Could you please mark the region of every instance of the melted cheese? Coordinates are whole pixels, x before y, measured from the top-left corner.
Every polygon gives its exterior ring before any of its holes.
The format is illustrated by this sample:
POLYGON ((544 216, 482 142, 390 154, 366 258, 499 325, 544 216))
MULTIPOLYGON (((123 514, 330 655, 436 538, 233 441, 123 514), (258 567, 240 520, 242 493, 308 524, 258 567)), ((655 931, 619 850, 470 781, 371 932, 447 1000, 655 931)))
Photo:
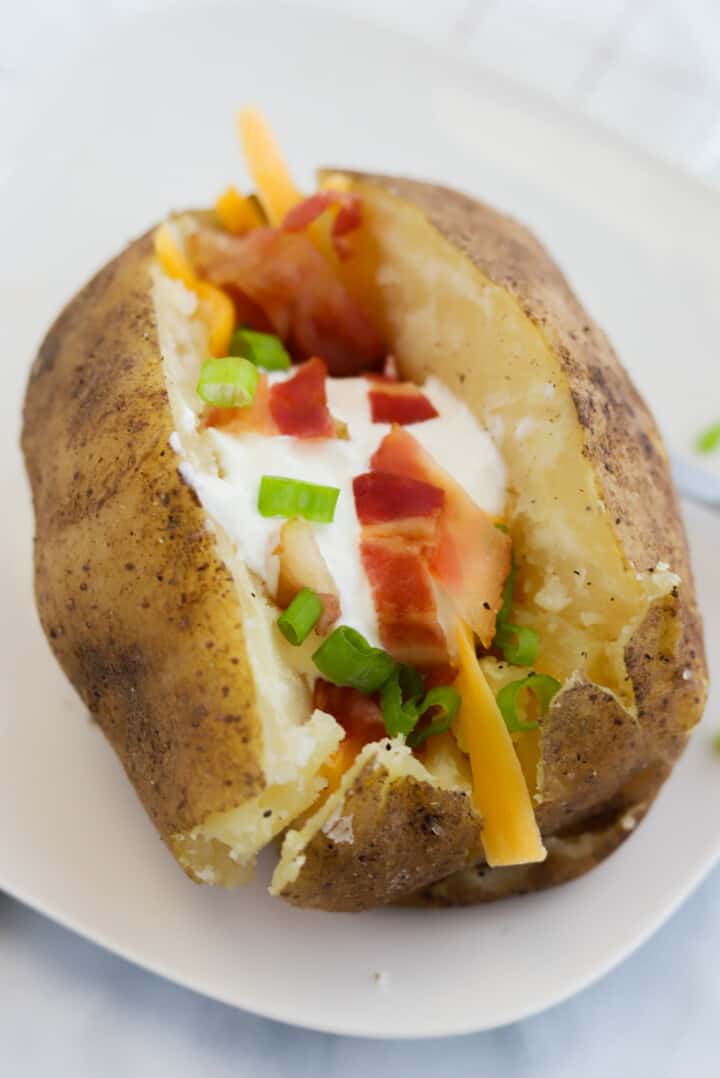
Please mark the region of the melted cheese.
POLYGON ((471 632, 462 624, 457 631, 460 672, 455 685, 462 697, 458 720, 463 741, 469 753, 472 775, 473 801, 483 820, 482 840, 488 864, 492 867, 543 861, 546 855, 534 814, 531 799, 512 740, 476 656, 471 632))

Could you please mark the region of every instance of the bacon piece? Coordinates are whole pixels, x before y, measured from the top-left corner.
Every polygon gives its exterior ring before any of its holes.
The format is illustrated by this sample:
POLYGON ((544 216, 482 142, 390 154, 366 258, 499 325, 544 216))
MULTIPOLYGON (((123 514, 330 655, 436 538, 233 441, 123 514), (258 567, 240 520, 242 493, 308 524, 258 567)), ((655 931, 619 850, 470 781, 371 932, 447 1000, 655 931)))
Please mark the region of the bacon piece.
POLYGON ((200 228, 188 238, 187 246, 195 271, 205 279, 231 290, 236 289, 264 311, 274 330, 289 346, 294 355, 305 358, 321 354, 333 375, 344 376, 356 374, 381 366, 385 350, 382 339, 374 325, 337 277, 332 267, 307 236, 271 228, 258 228, 243 236, 233 236, 206 228, 200 228))
POLYGON ((367 743, 383 738, 386 734, 380 706, 376 698, 363 695, 358 690, 348 687, 339 687, 319 677, 315 683, 313 695, 313 706, 333 716, 345 729, 348 739, 359 743, 358 749, 367 743))
POLYGON ((269 436, 279 433, 270 410, 270 393, 267 375, 261 372, 258 382, 252 404, 243 408, 228 408, 208 407, 203 414, 200 424, 202 428, 214 427, 232 433, 255 433, 269 436))
POLYGON ((332 792, 338 788, 345 772, 352 766, 358 754, 366 744, 380 740, 387 736, 378 699, 365 696, 353 688, 336 686, 320 678, 315 681, 313 696, 313 706, 332 715, 345 731, 346 735, 335 752, 323 765, 318 774, 327 781, 327 785, 315 803, 315 808, 323 803, 332 792))
POLYGON ((445 494, 441 488, 419 480, 386 472, 374 471, 357 476, 353 481, 353 490, 357 515, 362 526, 397 521, 404 518, 425 517, 431 518, 433 525, 444 504, 445 494))
POLYGON ((449 663, 444 663, 429 668, 423 672, 424 687, 426 692, 433 688, 445 685, 451 685, 457 678, 459 673, 458 668, 449 663))
POLYGON ((278 546, 272 551, 279 559, 278 580, 275 599, 282 609, 286 609, 301 589, 306 587, 314 589, 323 604, 323 614, 314 629, 323 636, 340 616, 341 608, 338 588, 320 550, 311 524, 302 518, 294 517, 282 524, 278 546))
POLYGON ((282 228, 288 232, 299 232, 304 230, 310 225, 332 205, 337 205, 339 193, 327 190, 315 193, 291 208, 285 216, 282 222, 282 228))
POLYGON ((270 391, 269 407, 271 416, 279 433, 304 438, 335 438, 336 427, 328 408, 325 383, 327 372, 326 364, 319 358, 313 358, 300 366, 290 379, 274 384, 270 391))
POLYGON ((344 238, 349 234, 359 228, 362 222, 362 203, 358 196, 335 191, 323 191, 315 194, 292 208, 285 216, 282 226, 286 232, 299 232, 305 229, 330 208, 337 207, 331 231, 331 238, 338 257, 342 259, 348 258, 353 251, 344 238))
POLYGON ((438 413, 431 401, 416 387, 410 383, 390 383, 368 390, 372 421, 376 423, 397 423, 401 425, 408 425, 428 420, 437 417, 438 413))
POLYGON ((370 538, 363 535, 361 542, 361 558, 372 589, 381 640, 384 646, 396 660, 420 667, 445 663, 448 657, 445 635, 438 621, 432 582, 425 558, 417 547, 403 538, 370 538))
POLYGON ((490 646, 495 633, 495 620, 502 603, 502 590, 510 568, 510 541, 508 536, 495 527, 490 516, 481 509, 452 477, 439 467, 413 436, 399 426, 394 426, 371 459, 371 466, 377 470, 407 476, 442 487, 445 492, 445 502, 439 519, 437 544, 430 565, 433 575, 453 599, 459 613, 479 637, 485 647, 490 646))

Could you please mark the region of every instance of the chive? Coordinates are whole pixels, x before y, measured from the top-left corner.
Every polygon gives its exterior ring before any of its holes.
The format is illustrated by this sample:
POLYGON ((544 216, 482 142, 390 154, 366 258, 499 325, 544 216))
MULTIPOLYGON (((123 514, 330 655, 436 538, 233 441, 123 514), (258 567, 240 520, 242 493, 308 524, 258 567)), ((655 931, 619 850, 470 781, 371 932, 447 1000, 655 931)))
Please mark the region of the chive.
POLYGON ((433 707, 441 710, 441 714, 427 725, 419 729, 415 729, 407 738, 407 744, 414 748, 418 747, 427 738, 444 732, 450 728, 456 717, 460 706, 461 698, 456 689, 451 686, 438 686, 428 692, 420 707, 420 716, 433 707))
POLYGON ((720 448, 720 421, 708 427, 698 435, 695 445, 697 451, 701 453, 710 453, 720 448))
POLYGON ((207 403, 216 407, 245 407, 250 405, 254 398, 259 376, 257 367, 246 359, 231 356, 224 358, 213 358, 206 360, 203 364, 197 387, 197 393, 207 403))
POLYGON ((420 684, 420 692, 403 701, 403 689, 401 685, 400 669, 398 668, 382 688, 381 695, 381 706, 384 723, 388 736, 409 735, 417 724, 420 713, 417 706, 423 691, 422 681, 416 671, 412 671, 416 676, 420 684))
POLYGON ((322 615, 323 607, 322 602, 316 593, 310 588, 303 588, 294 598, 288 607, 277 619, 278 627, 284 636, 292 645, 297 646, 303 643, 322 615))
POLYGON ((336 685, 353 687, 364 694, 369 695, 379 690, 392 675, 395 669, 395 663, 389 654, 381 649, 372 647, 362 635, 348 626, 339 626, 327 638, 313 655, 313 661, 325 678, 336 685))
POLYGON ((539 636, 536 630, 530 627, 520 626, 505 622, 497 632, 494 643, 502 650, 505 661, 514 665, 525 666, 530 666, 536 661, 539 650, 539 636))
POLYGON ((519 718, 517 712, 517 697, 522 690, 528 690, 534 692, 540 709, 540 718, 546 714, 552 699, 561 687, 560 682, 548 675, 532 673, 526 677, 509 683, 502 688, 497 695, 497 703, 507 727, 510 732, 522 732, 532 730, 538 727, 538 721, 526 722, 519 718))
POLYGON ((246 358, 256 366, 269 370, 288 370, 291 365, 291 359, 282 342, 277 336, 241 327, 234 333, 231 341, 230 350, 230 355, 246 358))
POLYGON ((400 666, 381 689, 381 704, 384 723, 389 736, 405 735, 408 746, 415 748, 429 737, 446 731, 456 718, 460 703, 458 691, 450 686, 439 686, 429 691, 421 701, 423 688, 421 676, 412 667, 400 666), (431 709, 441 709, 441 714, 427 725, 418 730, 418 725, 423 715, 431 709))
MULTIPOLYGON (((510 620, 517 567, 513 556, 510 571, 504 585, 502 605, 496 619, 496 632, 492 645, 502 651, 504 660, 514 665, 529 666, 536 661, 540 647, 540 640, 537 631, 533 628, 514 625, 510 620)), ((502 524, 494 525, 506 533, 508 529, 502 524)))
POLYGON ((289 478, 265 475, 261 480, 258 498, 258 511, 265 517, 284 517, 301 516, 310 521, 321 523, 332 523, 340 488, 319 485, 289 478))
POLYGON ((424 684, 421 676, 415 668, 405 664, 399 664, 397 669, 400 687, 404 699, 418 698, 422 697, 424 690, 424 684))

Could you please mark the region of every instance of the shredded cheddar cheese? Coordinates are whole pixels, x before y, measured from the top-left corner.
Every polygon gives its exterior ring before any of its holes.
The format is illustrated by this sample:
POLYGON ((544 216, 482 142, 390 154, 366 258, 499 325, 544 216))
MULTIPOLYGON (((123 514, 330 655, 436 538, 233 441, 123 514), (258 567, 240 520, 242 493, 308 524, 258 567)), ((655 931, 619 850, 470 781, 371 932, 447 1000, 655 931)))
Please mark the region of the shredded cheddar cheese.
POLYGON ((167 224, 163 224, 156 229, 154 236, 154 248, 156 257, 162 269, 169 277, 179 280, 198 297, 198 314, 207 330, 209 350, 214 357, 227 356, 235 323, 235 310, 231 299, 223 290, 208 282, 198 280, 185 254, 181 249, 167 224))
POLYGON ((244 108, 238 112, 237 123, 245 157, 259 199, 271 225, 279 226, 289 210, 304 198, 293 182, 278 145, 261 113, 256 108, 244 108))
POLYGON ((217 200, 215 208, 223 228, 230 233, 236 235, 241 235, 263 224, 260 213, 256 206, 250 199, 243 196, 235 187, 230 185, 217 200))
POLYGON ((458 720, 464 742, 469 752, 473 784, 473 801, 483 820, 482 840, 488 864, 493 867, 543 861, 546 855, 532 807, 531 799, 515 748, 491 690, 477 660, 471 630, 461 622, 457 631, 460 671, 455 685, 462 699, 458 720))

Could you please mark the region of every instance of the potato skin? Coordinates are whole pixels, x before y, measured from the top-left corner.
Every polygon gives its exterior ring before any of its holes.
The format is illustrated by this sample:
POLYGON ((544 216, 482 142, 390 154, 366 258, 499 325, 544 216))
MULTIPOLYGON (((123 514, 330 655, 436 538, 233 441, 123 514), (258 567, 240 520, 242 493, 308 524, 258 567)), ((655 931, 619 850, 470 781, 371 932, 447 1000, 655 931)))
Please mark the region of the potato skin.
POLYGON ((33 366, 27 390, 22 441, 35 506, 35 594, 42 625, 60 665, 112 743, 147 810, 165 841, 199 823, 209 814, 237 806, 263 789, 260 721, 233 579, 218 555, 195 495, 179 478, 176 455, 167 443, 174 427, 164 382, 151 290, 152 241, 149 234, 138 239, 102 270, 69 304, 47 334, 33 366))
POLYGON ((381 749, 376 760, 369 760, 355 778, 343 801, 340 815, 349 821, 350 833, 335 838, 333 826, 326 826, 317 833, 306 849, 304 863, 296 880, 281 892, 283 898, 295 905, 339 912, 351 912, 387 904, 467 865, 478 845, 480 826, 469 796, 464 792, 437 788, 412 776, 391 776, 383 765, 381 749))
MULTIPOLYGON (((557 355, 567 375, 585 450, 626 560, 640 572, 665 562, 681 577, 681 585, 652 606, 624 650, 638 708, 637 723, 611 695, 591 683, 580 681, 563 688, 544 721, 542 751, 549 797, 536 810, 543 836, 566 836, 567 842, 550 841, 545 863, 498 870, 469 861, 467 867, 400 899, 404 904, 465 905, 550 887, 583 874, 612 852, 643 817, 686 744, 688 733, 701 717, 707 693, 708 673, 686 537, 664 445, 648 408, 621 365, 606 336, 585 312, 556 264, 533 235, 520 224, 476 200, 445 187, 406 179, 331 169, 322 174, 346 175, 352 183, 373 185, 414 205, 454 247, 461 251, 485 276, 511 293, 557 355)), ((314 879, 323 880, 334 870, 324 836, 317 836, 307 849, 314 879)), ((359 871, 345 860, 345 870, 351 877, 359 871)), ((455 390, 463 396, 461 377, 455 390)), ((354 908, 364 908, 360 895, 354 908)))

